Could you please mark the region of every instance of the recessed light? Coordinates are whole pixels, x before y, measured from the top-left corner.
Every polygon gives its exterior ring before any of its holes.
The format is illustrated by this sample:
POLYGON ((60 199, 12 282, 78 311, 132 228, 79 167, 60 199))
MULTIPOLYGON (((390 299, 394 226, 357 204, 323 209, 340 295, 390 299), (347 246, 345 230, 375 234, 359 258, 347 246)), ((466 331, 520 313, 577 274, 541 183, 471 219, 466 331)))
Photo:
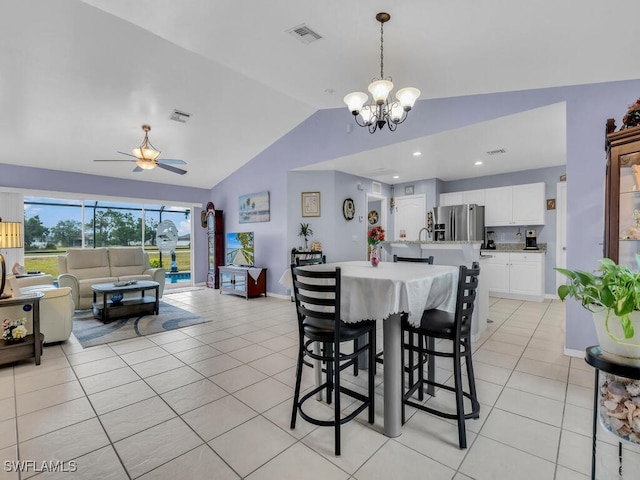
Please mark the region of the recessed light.
POLYGON ((477 161, 473 164, 477 166, 484 164, 483 163, 482 161, 481 161, 477 161))
POLYGON ((399 175, 395 175, 394 174, 393 179, 397 179, 400 178, 399 175))
POLYGON ((413 156, 421 156, 421 152, 419 151, 415 151, 414 153, 413 151, 413 156))

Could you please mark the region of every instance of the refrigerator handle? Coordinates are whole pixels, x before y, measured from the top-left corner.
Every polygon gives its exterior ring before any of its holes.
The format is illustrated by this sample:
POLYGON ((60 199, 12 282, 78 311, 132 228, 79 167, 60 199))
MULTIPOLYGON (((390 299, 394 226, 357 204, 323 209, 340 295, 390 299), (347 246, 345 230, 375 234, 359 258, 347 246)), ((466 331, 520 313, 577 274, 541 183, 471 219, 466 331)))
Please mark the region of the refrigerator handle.
POLYGON ((453 208, 450 210, 449 221, 450 229, 449 229, 451 233, 451 238, 448 240, 453 240, 456 238, 455 223, 455 211, 453 208))

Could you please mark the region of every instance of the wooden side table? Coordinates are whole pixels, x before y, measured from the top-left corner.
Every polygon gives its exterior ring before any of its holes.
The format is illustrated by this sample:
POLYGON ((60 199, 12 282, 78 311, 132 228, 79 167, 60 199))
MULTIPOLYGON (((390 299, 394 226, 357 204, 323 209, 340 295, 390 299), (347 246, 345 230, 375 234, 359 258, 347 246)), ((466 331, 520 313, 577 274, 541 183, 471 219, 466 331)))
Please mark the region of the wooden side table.
MULTIPOLYGON (((602 372, 629 379, 640 380, 640 367, 633 365, 618 363, 604 358, 599 345, 586 348, 585 361, 595 369, 594 393, 593 402, 592 451, 591 479, 596 480, 596 451, 597 431, 599 408, 599 393, 600 388, 599 381, 599 374, 602 372)), ((622 442, 618 441, 618 450, 619 464, 618 471, 619 478, 622 478, 622 442)))
POLYGON ((13 297, 6 299, 0 300, 0 308, 19 305, 23 306, 28 306, 32 312, 32 328, 33 332, 25 337, 24 340, 17 342, 11 342, 0 339, 0 364, 12 363, 21 360, 26 359, 35 358, 35 364, 40 366, 41 360, 42 347, 44 339, 40 331, 39 302, 45 295, 41 292, 35 292, 17 297, 13 297))

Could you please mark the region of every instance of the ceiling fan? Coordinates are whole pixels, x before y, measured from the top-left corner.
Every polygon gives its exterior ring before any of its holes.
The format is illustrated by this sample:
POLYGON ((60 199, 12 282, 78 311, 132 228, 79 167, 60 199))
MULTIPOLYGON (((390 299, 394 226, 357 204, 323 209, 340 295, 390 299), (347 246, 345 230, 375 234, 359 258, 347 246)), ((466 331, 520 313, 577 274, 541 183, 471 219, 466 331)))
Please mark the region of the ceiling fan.
POLYGON ((134 162, 138 165, 134 168, 133 172, 139 172, 145 170, 150 170, 157 167, 182 175, 188 172, 171 164, 185 165, 187 163, 182 160, 172 159, 159 159, 160 153, 150 142, 148 138, 148 133, 152 128, 148 125, 142 125, 142 128, 145 133, 144 139, 141 145, 133 149, 131 154, 118 151, 118 153, 131 157, 133 159, 93 160, 97 162, 134 162))

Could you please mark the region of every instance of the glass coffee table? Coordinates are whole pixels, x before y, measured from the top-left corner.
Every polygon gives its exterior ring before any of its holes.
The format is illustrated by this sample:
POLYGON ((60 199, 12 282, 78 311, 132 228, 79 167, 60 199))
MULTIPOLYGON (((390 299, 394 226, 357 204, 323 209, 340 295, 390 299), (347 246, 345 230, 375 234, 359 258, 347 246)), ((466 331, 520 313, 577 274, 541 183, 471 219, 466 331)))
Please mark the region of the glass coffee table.
POLYGON ((92 285, 93 295, 93 313, 94 317, 106 323, 118 318, 122 318, 145 314, 159 314, 159 283, 154 281, 139 280, 131 282, 119 282, 105 283, 92 285), (145 296, 145 291, 154 290, 155 296, 145 296), (133 292, 139 292, 139 296, 129 296, 125 297, 125 293, 130 293, 133 292), (98 302, 98 295, 102 295, 102 300, 98 302))

